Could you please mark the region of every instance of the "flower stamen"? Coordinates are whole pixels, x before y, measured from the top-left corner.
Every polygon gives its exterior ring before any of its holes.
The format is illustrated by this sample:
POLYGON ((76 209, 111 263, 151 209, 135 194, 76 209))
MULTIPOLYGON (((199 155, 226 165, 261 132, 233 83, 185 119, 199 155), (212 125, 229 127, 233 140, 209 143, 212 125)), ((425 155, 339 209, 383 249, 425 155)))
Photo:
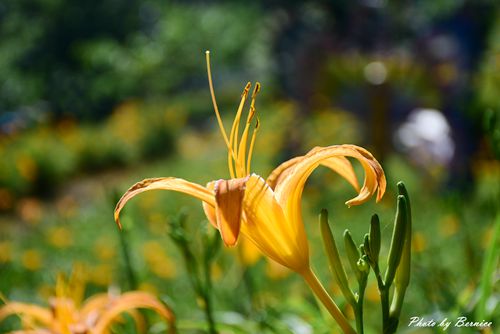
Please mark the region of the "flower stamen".
MULTIPOLYGON (((251 84, 252 83, 248 82, 244 89, 240 103, 232 127, 230 137, 230 144, 233 149, 233 152, 237 152, 238 148, 238 143, 239 125, 244 104, 245 104, 251 84)), ((234 164, 237 171, 245 167, 239 165, 237 160, 233 161, 232 157, 230 152, 228 152, 228 165, 230 166, 230 170, 231 178, 235 178, 236 177, 234 172, 233 165, 234 164)), ((240 178, 243 175, 238 175, 240 173, 236 173, 240 178)))
POLYGON ((258 117, 257 118, 256 123, 253 131, 250 145, 248 153, 247 164, 247 168, 246 166, 247 173, 250 173, 251 163, 251 159, 253 152, 254 145, 255 143, 256 135, 260 126, 260 121, 258 117))
MULTIPOLYGON (((253 90, 250 108, 247 118, 246 124, 243 132, 241 141, 239 147, 238 154, 239 166, 243 166, 242 175, 238 176, 241 177, 248 175, 250 172, 249 168, 245 169, 245 159, 247 168, 249 166, 248 161, 246 157, 248 140, 249 131, 250 125, 254 117, 256 112, 255 105, 256 96, 260 90, 260 83, 257 82, 253 90)), ((248 159, 251 159, 250 150, 249 152, 248 159)))
POLYGON ((239 135, 239 127, 241 119, 242 111, 248 97, 249 91, 252 83, 248 82, 243 91, 236 115, 233 121, 229 138, 226 133, 218 107, 215 96, 211 72, 210 59, 210 52, 206 50, 206 61, 209 85, 212 101, 220 131, 222 135, 228 150, 228 167, 231 178, 240 178, 250 175, 251 157, 257 131, 259 127, 259 120, 253 131, 250 143, 250 147, 248 147, 248 141, 250 125, 256 113, 255 104, 256 97, 261 88, 260 83, 256 83, 252 93, 250 108, 247 117, 246 123, 240 140, 239 135), (247 155, 247 148, 248 150, 248 158, 247 155))
MULTIPOLYGON (((210 53, 207 49, 206 53, 206 57, 207 71, 210 91, 213 105, 220 130, 228 150, 234 159, 236 160, 236 157, 234 152, 230 144, 229 140, 225 131, 223 123, 220 115, 215 96, 212 79, 210 61, 210 53)), ((229 167, 231 171, 231 166, 229 166, 229 167)))

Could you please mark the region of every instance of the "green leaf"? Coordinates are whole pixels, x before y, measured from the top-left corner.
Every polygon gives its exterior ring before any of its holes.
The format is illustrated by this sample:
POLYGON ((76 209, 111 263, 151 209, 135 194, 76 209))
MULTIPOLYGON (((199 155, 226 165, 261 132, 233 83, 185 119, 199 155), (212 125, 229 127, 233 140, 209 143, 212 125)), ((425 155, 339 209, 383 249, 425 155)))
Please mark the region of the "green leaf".
POLYGON ((486 309, 487 299, 491 297, 494 280, 494 272, 500 258, 500 214, 497 215, 492 238, 491 243, 486 252, 485 258, 482 267, 482 272, 479 289, 479 299, 476 314, 477 319, 487 319, 486 309))

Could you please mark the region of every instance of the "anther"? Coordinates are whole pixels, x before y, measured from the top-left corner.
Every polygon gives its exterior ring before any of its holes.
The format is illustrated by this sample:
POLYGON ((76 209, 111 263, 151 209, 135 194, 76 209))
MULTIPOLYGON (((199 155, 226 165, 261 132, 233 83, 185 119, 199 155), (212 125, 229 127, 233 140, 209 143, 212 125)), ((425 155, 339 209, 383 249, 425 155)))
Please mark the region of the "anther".
MULTIPOLYGON (((248 95, 249 91, 251 87, 251 82, 248 82, 244 89, 244 90, 242 94, 242 98, 245 97, 245 99, 248 95)), ((254 90, 255 92, 255 89, 254 90)))
POLYGON ((259 81, 258 83, 257 81, 252 94, 252 99, 255 99, 256 96, 260 90, 261 85, 260 85, 259 81))

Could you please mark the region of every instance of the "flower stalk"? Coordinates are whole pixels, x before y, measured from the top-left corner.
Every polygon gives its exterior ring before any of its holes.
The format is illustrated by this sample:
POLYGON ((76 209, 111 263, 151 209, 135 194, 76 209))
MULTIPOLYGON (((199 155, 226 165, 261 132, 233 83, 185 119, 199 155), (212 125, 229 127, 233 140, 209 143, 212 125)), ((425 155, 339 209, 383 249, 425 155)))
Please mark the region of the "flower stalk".
POLYGON ((356 332, 349 323, 336 304, 325 289, 311 268, 309 268, 301 273, 300 273, 313 292, 318 298, 326 308, 330 314, 335 320, 341 328, 345 334, 356 334, 356 332))
POLYGON ((363 313, 364 301, 364 297, 367 283, 368 271, 365 276, 364 274, 362 281, 358 282, 358 298, 355 304, 354 310, 355 314, 356 324, 357 333, 359 334, 363 334, 364 332, 364 317, 363 313))
POLYGON ((398 190, 397 207, 391 244, 387 261, 387 267, 384 279, 382 279, 379 268, 378 261, 372 264, 377 279, 381 301, 383 329, 383 334, 392 334, 396 332, 398 325, 405 294, 407 288, 410 280, 411 260, 411 239, 412 233, 411 212, 410 199, 406 188, 402 182, 398 182, 398 190), (390 292, 393 282, 395 287, 391 299, 390 292))

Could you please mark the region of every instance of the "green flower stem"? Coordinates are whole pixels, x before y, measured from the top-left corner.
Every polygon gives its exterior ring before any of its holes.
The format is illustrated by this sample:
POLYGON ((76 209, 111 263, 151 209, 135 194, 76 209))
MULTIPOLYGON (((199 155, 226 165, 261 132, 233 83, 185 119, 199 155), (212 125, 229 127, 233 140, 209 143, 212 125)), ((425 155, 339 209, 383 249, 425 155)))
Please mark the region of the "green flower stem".
POLYGON ((196 294, 201 300, 203 304, 202 306, 208 326, 208 334, 217 334, 213 312, 212 301, 210 292, 211 286, 210 270, 209 266, 204 268, 204 281, 200 278, 194 256, 188 248, 187 243, 183 249, 183 254, 184 260, 188 274, 192 287, 196 294))
POLYGON ((304 279, 310 287, 313 292, 327 309, 333 318, 334 318, 345 334, 356 334, 356 332, 349 323, 338 307, 330 296, 325 289, 314 273, 311 268, 307 268, 306 270, 300 273, 304 279))
POLYGON ((363 315, 363 304, 365 291, 367 283, 367 277, 366 277, 360 282, 359 287, 359 293, 358 291, 359 296, 354 309, 356 321, 356 326, 358 334, 363 334, 364 332, 363 315))
POLYGON ((380 291, 381 301, 382 314, 383 328, 383 333, 385 334, 389 334, 389 289, 385 287, 380 291))
POLYGON ((205 305, 204 306, 205 314, 209 329, 209 334, 217 334, 217 332, 213 315, 213 304, 212 297, 210 292, 212 288, 211 271, 210 263, 207 261, 205 261, 204 266, 204 270, 205 282, 203 292, 203 297, 205 305))
POLYGON ((476 318, 480 320, 487 318, 486 309, 486 303, 491 293, 493 286, 493 278, 496 264, 500 258, 500 247, 498 247, 500 240, 500 214, 497 215, 492 238, 491 243, 486 252, 485 258, 482 267, 482 272, 479 289, 479 299, 476 311, 476 318))
POLYGON ((204 307, 206 319, 208 324, 209 330, 208 332, 211 334, 216 334, 218 333, 216 329, 215 322, 213 315, 213 311, 211 298, 209 293, 204 294, 204 303, 205 303, 204 307))
POLYGON ((375 274, 377 280, 378 288, 381 300, 382 317, 383 329, 383 334, 388 334, 389 322, 389 310, 390 306, 389 301, 389 286, 386 286, 382 278, 378 264, 375 264, 373 270, 375 274))
POLYGON ((212 260, 217 256, 217 252, 219 248, 220 244, 220 237, 216 234, 211 241, 209 237, 208 237, 202 241, 209 247, 205 247, 210 251, 204 253, 203 262, 203 268, 202 266, 204 277, 203 292, 205 304, 205 314, 209 329, 209 334, 217 334, 216 325, 213 314, 213 306, 212 283, 211 268, 212 260))
POLYGON ((378 284, 378 288, 381 300, 382 318, 382 322, 383 334, 392 334, 396 333, 397 326, 398 322, 398 318, 391 317, 390 310, 390 285, 385 285, 381 277, 380 272, 377 266, 377 270, 374 270, 376 275, 378 284))
POLYGON ((128 285, 130 290, 137 290, 137 280, 135 276, 135 271, 133 267, 128 244, 128 230, 124 229, 118 233, 120 242, 120 246, 122 251, 123 259, 125 264, 125 268, 126 272, 128 285))
POLYGON ((181 214, 179 218, 173 221, 171 227, 172 229, 169 234, 170 237, 181 253, 189 281, 197 297, 201 300, 203 304, 202 306, 208 327, 208 334, 217 334, 216 325, 213 314, 213 305, 211 292, 212 286, 211 275, 211 260, 216 253, 212 252, 204 256, 200 264, 196 259, 196 257, 189 245, 189 242, 184 231, 185 215, 181 214))
POLYGON ((249 307, 251 313, 258 313, 263 307, 263 302, 258 292, 258 286, 253 276, 253 268, 244 264, 241 264, 242 268, 242 279, 244 286, 249 298, 250 303, 249 307))

